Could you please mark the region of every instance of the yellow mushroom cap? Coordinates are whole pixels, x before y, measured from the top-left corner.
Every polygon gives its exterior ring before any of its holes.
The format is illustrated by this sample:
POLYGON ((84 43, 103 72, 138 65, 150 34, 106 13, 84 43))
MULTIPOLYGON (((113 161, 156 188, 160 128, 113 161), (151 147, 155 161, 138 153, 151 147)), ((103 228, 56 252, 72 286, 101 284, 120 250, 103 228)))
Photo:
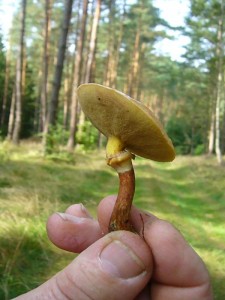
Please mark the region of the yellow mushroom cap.
POLYGON ((78 99, 82 109, 85 114, 90 120, 95 127, 107 137, 115 136, 124 144, 126 149, 136 155, 153 160, 163 162, 172 161, 175 157, 175 153, 173 145, 171 141, 168 137, 161 124, 151 111, 141 103, 122 93, 114 89, 97 84, 91 83, 80 85, 77 90, 78 99))

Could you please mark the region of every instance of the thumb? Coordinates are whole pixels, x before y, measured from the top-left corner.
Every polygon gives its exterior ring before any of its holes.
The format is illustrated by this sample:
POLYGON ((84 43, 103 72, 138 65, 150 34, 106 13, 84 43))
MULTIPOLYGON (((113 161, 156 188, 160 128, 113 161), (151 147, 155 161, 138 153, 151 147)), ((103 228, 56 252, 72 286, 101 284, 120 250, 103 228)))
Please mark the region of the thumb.
POLYGON ((146 285, 150 278, 152 270, 152 258, 150 250, 141 237, 132 233, 124 231, 120 231, 111 233, 100 239, 84 251, 69 265, 63 270, 37 289, 17 298, 21 300, 30 299, 71 299, 82 300, 91 299, 95 300, 116 299, 123 299, 130 300, 135 298, 142 290, 146 285))

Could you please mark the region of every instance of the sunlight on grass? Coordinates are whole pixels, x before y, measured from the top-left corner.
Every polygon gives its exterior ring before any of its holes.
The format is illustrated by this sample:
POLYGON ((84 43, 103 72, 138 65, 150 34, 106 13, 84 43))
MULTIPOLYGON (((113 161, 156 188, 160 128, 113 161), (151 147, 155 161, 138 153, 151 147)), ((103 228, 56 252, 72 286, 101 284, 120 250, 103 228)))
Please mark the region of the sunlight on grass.
MULTIPOLYGON (((75 256, 58 249, 48 241, 45 226, 48 217, 54 212, 63 211, 70 205, 74 203, 84 203, 92 214, 96 216, 96 207, 101 199, 110 194, 116 194, 118 189, 118 178, 114 171, 105 164, 104 152, 75 153, 70 163, 60 158, 47 160, 42 157, 40 145, 25 143, 17 148, 5 143, 0 145, 0 209, 1 213, 0 226, 0 271, 2 275, 0 281, 0 299, 9 299, 30 289, 35 287, 54 274, 69 262, 75 256)), ((183 234, 203 259, 207 265, 211 275, 216 299, 225 299, 225 288, 224 284, 225 272, 225 231, 224 227, 225 199, 225 169, 218 167, 214 158, 200 157, 178 157, 175 162, 162 164, 153 162, 138 158, 134 162, 136 174, 136 192, 134 202, 137 206, 173 223, 183 234)))

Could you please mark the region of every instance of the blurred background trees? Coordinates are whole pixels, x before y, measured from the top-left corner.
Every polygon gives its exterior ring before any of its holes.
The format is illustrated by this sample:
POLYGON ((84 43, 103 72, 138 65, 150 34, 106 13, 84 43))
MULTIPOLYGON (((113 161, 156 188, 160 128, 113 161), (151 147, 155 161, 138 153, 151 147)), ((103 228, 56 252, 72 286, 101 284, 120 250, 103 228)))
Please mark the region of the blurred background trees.
POLYGON ((155 47, 158 40, 169 37, 166 29, 170 27, 160 16, 160 10, 154 6, 154 1, 146 0, 127 1, 123 0, 95 0, 91 1, 51 0, 21 0, 15 12, 6 50, 0 37, 0 133, 2 138, 18 143, 20 139, 32 137, 45 138, 44 149, 50 153, 62 146, 72 151, 76 145, 85 148, 95 148, 102 144, 102 137, 91 125, 82 113, 76 99, 76 87, 83 82, 94 82, 116 88, 143 102, 154 111, 165 127, 179 154, 191 154, 216 153, 220 164, 225 150, 225 111, 224 88, 224 0, 203 1, 197 0, 190 0, 190 10, 186 20, 185 28, 176 28, 191 38, 182 62, 173 61, 169 56, 157 54, 155 47), (47 130, 51 124, 51 131, 47 130))

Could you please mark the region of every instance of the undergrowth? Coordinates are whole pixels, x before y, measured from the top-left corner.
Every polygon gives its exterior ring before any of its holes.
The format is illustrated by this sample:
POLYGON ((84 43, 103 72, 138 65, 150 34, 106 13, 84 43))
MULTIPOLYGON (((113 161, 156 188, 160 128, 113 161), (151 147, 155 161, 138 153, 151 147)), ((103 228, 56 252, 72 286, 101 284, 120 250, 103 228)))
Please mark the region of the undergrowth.
MULTIPOLYGON (((117 177, 113 170, 106 166, 103 152, 76 153, 49 159, 43 158, 40 145, 33 143, 23 143, 18 148, 3 142, 0 146, 0 271, 0 299, 10 299, 39 285, 50 277, 70 262, 74 255, 58 249, 50 243, 47 237, 45 226, 48 216, 57 211, 64 211, 70 204, 83 202, 95 217, 97 206, 100 200, 107 195, 117 193, 118 183, 117 177)), ((136 192, 134 202, 139 208, 147 210, 173 223, 184 235, 205 262, 211 274, 215 296, 215 299, 225 299, 225 288, 224 284, 225 272, 225 233, 224 224, 225 206, 224 183, 225 169, 218 166, 214 157, 199 157, 179 157, 172 163, 161 164, 137 158, 134 163, 136 174, 136 192)))

